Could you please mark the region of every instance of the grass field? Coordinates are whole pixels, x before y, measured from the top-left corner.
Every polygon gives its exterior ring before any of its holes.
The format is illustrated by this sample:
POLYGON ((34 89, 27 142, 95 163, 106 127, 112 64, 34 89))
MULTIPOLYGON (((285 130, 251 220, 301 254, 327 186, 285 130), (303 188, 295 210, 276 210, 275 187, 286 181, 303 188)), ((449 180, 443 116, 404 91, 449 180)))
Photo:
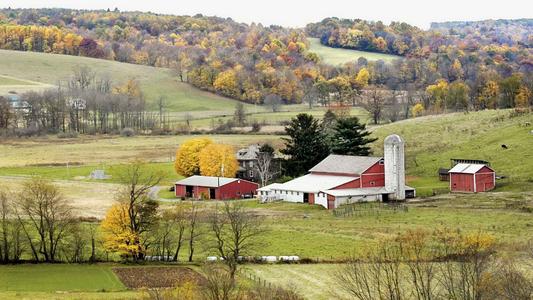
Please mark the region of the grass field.
POLYGON ((335 279, 335 273, 340 266, 336 264, 311 264, 309 265, 252 265, 246 266, 246 271, 249 273, 259 277, 269 283, 284 287, 290 288, 302 295, 306 295, 306 299, 315 299, 320 300, 335 299, 339 296, 348 296, 338 292, 338 283, 335 279))
POLYGON ((60 291, 65 292, 76 291, 80 292, 113 291, 118 291, 125 290, 124 286, 118 279, 112 271, 110 265, 98 265, 56 264, 52 265, 48 264, 40 264, 38 265, 30 265, 0 266, 0 291, 5 292, 9 291, 14 292, 56 292, 60 291))
POLYGON ((370 61, 382 60, 388 62, 401 58, 399 56, 377 53, 354 50, 338 48, 334 48, 322 45, 318 38, 308 38, 310 45, 310 51, 314 52, 320 56, 325 63, 334 65, 338 65, 350 62, 356 61, 359 57, 363 57, 370 61))
MULTIPOLYGON (((152 162, 172 162, 179 144, 186 140, 198 136, 190 135, 180 135, 178 136, 143 136, 127 137, 105 136, 83 136, 73 139, 62 139, 52 136, 37 138, 1 140, 0 149, 2 156, 0 162, 0 168, 7 167, 27 167, 31 169, 24 173, 32 172, 41 167, 49 168, 54 164, 58 164, 66 170, 66 163, 70 163, 74 171, 75 164, 98 166, 102 168, 111 165, 137 158, 152 162)), ((276 147, 281 147, 281 141, 277 135, 257 135, 236 134, 232 135, 202 135, 212 139, 216 142, 241 147, 254 143, 272 142, 276 147)), ((12 174, 13 169, 8 173, 0 171, 0 175, 8 175, 12 174)))
MULTIPOLYGON (((5 76, 0 75, 0 95, 3 95, 14 92, 20 93, 32 90, 42 90, 47 88, 54 87, 52 85, 28 80, 25 80, 9 76, 5 76)), ((1 61, 0 64, 1 66, 1 61)))
POLYGON ((373 130, 379 139, 374 145, 376 155, 382 153, 382 141, 388 134, 396 133, 402 136, 406 142, 406 160, 409 183, 418 188, 419 194, 427 192, 427 189, 447 187, 447 182, 438 182, 437 171, 439 167, 450 167, 450 158, 480 159, 489 161, 498 174, 506 176, 506 180, 498 181, 499 191, 511 190, 516 191, 533 190, 533 136, 530 132, 532 128, 522 126, 527 122, 533 122, 533 113, 512 117, 512 110, 488 110, 479 112, 465 113, 456 113, 444 115, 421 117, 378 127, 373 130), (506 145, 509 149, 503 149, 500 145, 506 145))
MULTIPOLYGON (((31 81, 44 84, 55 85, 60 81, 67 80, 71 75, 75 67, 85 65, 91 67, 99 76, 109 75, 115 84, 123 83, 130 78, 138 79, 140 83, 150 108, 155 110, 157 98, 164 95, 168 106, 167 110, 176 112, 189 111, 223 111, 232 112, 237 101, 196 89, 190 85, 180 82, 168 69, 123 63, 105 60, 82 57, 41 53, 0 50, 0 76, 8 76, 24 81, 31 81)), ((10 89, 5 85, 4 90, 14 90, 22 93, 28 89, 20 85, 15 85, 10 89)), ((0 77, 0 82, 4 80, 0 77)))

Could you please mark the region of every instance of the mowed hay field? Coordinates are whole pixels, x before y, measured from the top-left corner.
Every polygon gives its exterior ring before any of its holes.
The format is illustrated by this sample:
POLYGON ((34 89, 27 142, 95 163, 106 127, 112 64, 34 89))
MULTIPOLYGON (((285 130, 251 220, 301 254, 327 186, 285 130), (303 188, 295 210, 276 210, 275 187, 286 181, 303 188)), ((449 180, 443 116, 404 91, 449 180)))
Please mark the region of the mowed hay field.
POLYGON ((23 265, 8 265, 0 266, 0 299, 82 299, 86 300, 93 299, 138 299, 142 294, 138 291, 127 290, 117 277, 112 270, 113 265, 102 264, 94 265, 62 264, 42 264, 36 265, 31 264, 23 265))
MULTIPOLYGON (((232 112, 237 101, 199 90, 186 83, 181 83, 177 77, 173 75, 171 70, 167 69, 118 62, 84 57, 41 53, 0 50, 0 76, 8 76, 21 81, 31 81, 42 84, 57 85, 59 81, 69 80, 74 68, 81 66, 88 66, 99 76, 109 76, 115 85, 126 82, 130 78, 138 80, 145 95, 150 109, 156 109, 158 98, 164 95, 167 110, 176 112, 191 111, 225 111, 232 112)), ((3 89, 21 92, 28 90, 27 86, 16 85, 10 88, 4 87, 3 89)), ((33 88, 39 88, 36 84, 33 88)))
POLYGON ((409 184, 417 188, 418 195, 428 194, 433 188, 448 188, 448 182, 438 182, 437 172, 439 167, 450 168, 450 158, 477 159, 489 161, 497 174, 508 178, 497 181, 498 191, 533 191, 533 135, 531 126, 525 126, 526 122, 533 123, 533 112, 515 116, 514 110, 488 110, 468 113, 456 113, 416 118, 377 127, 372 130, 379 139, 373 146, 376 154, 383 154, 382 141, 388 135, 394 133, 401 135, 406 140, 406 164, 409 184), (508 149, 504 149, 501 145, 506 145, 508 149))
POLYGON ((308 38, 310 45, 310 51, 318 54, 324 63, 334 65, 340 65, 348 62, 352 62, 357 61, 358 58, 363 57, 369 61, 373 61, 382 60, 386 62, 392 61, 396 59, 401 59, 401 57, 393 55, 378 53, 369 52, 354 50, 338 48, 329 47, 321 44, 319 38, 308 38))

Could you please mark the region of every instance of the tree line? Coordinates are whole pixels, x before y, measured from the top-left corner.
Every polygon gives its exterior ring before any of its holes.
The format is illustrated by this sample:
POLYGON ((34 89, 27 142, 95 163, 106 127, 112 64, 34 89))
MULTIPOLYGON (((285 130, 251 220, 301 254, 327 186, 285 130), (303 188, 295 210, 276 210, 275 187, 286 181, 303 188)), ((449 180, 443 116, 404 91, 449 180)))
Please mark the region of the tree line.
POLYGON ((250 255, 259 243, 258 237, 265 232, 262 222, 262 218, 248 210, 239 202, 228 202, 206 207, 195 202, 173 206, 167 209, 160 209, 158 203, 150 195, 151 189, 160 184, 165 175, 161 171, 150 169, 143 161, 133 161, 127 165, 120 175, 121 186, 116 193, 116 202, 108 210, 103 220, 82 218, 53 182, 37 177, 27 179, 18 190, 1 189, 0 194, 0 262, 5 263, 15 263, 24 261, 45 262, 91 262, 120 260, 137 262, 146 260, 179 261, 185 255, 187 261, 192 262, 200 249, 224 258, 233 279, 237 271, 237 262, 241 261, 242 256, 250 255))
POLYGON ((422 299, 426 300, 437 299, 530 299, 533 295, 533 282, 526 271, 529 266, 521 267, 522 261, 497 254, 497 242, 492 235, 482 232, 464 232, 447 228, 439 228, 433 231, 421 229, 407 231, 390 238, 380 239, 375 246, 363 250, 363 254, 353 257, 335 273, 341 290, 354 299, 364 300, 379 299, 422 299))
POLYGON ((158 129, 168 126, 167 119, 162 112, 150 112, 146 110, 146 105, 143 94, 138 81, 132 79, 120 84, 116 84, 106 75, 99 76, 87 66, 82 66, 74 69, 72 74, 66 82, 60 82, 57 88, 49 89, 40 92, 32 91, 17 95, 14 102, 7 97, 0 96, 0 131, 5 134, 24 136, 45 133, 82 133, 86 134, 103 133, 121 133, 125 129, 141 131, 152 129, 158 129))
POLYGON ((251 103, 272 105, 274 111, 281 102, 287 104, 307 102, 311 105, 336 106, 361 105, 370 110, 374 122, 394 121, 415 115, 411 110, 416 106, 416 114, 499 108, 527 107, 533 104, 533 73, 527 22, 508 23, 512 25, 482 25, 456 26, 449 30, 438 29, 425 31, 404 23, 393 22, 389 26, 379 22, 330 18, 307 26, 305 30, 283 28, 278 26, 246 25, 229 19, 201 16, 166 16, 147 13, 111 11, 87 11, 63 9, 2 9, 0 13, 0 48, 17 50, 50 52, 95 57, 125 62, 171 68, 178 79, 202 89, 251 103), (307 36, 320 37, 325 45, 397 54, 404 58, 389 62, 360 60, 339 66, 324 65, 318 56, 310 50, 307 36), (433 88, 444 83, 447 88, 440 90, 433 88))

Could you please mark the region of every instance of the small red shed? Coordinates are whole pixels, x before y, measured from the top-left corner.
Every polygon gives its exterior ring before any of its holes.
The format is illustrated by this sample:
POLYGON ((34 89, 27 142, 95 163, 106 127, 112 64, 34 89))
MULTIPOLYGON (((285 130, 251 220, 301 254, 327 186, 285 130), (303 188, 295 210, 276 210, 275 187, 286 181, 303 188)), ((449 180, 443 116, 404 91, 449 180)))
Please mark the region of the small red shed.
POLYGON ((472 193, 488 191, 495 188, 495 171, 487 165, 481 164, 475 164, 459 163, 449 170, 450 179, 450 190, 453 192, 470 192, 472 193))
POLYGON ((246 180, 235 178, 200 176, 195 175, 179 181, 175 183, 175 196, 181 198, 196 198, 225 200, 230 199, 237 199, 245 197, 253 197, 256 193, 257 188, 259 187, 258 184, 246 180))

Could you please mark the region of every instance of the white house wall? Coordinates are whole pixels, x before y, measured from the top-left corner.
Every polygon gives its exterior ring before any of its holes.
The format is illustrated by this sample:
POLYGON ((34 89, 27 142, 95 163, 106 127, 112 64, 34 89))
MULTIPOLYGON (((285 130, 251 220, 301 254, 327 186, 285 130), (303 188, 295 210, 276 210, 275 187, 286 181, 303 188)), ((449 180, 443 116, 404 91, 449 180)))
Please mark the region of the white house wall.
POLYGON ((275 190, 272 194, 279 197, 279 199, 282 199, 283 201, 299 203, 303 203, 303 192, 285 191, 275 190))
POLYGON ((317 193, 319 194, 315 194, 315 204, 320 205, 326 208, 328 208, 327 197, 328 196, 324 193, 317 193), (319 195, 321 196, 318 196, 319 195))
POLYGON ((368 195, 364 197, 363 196, 357 197, 336 197, 335 200, 335 208, 339 207, 341 205, 350 203, 363 202, 371 202, 380 201, 381 199, 381 195, 368 195))

